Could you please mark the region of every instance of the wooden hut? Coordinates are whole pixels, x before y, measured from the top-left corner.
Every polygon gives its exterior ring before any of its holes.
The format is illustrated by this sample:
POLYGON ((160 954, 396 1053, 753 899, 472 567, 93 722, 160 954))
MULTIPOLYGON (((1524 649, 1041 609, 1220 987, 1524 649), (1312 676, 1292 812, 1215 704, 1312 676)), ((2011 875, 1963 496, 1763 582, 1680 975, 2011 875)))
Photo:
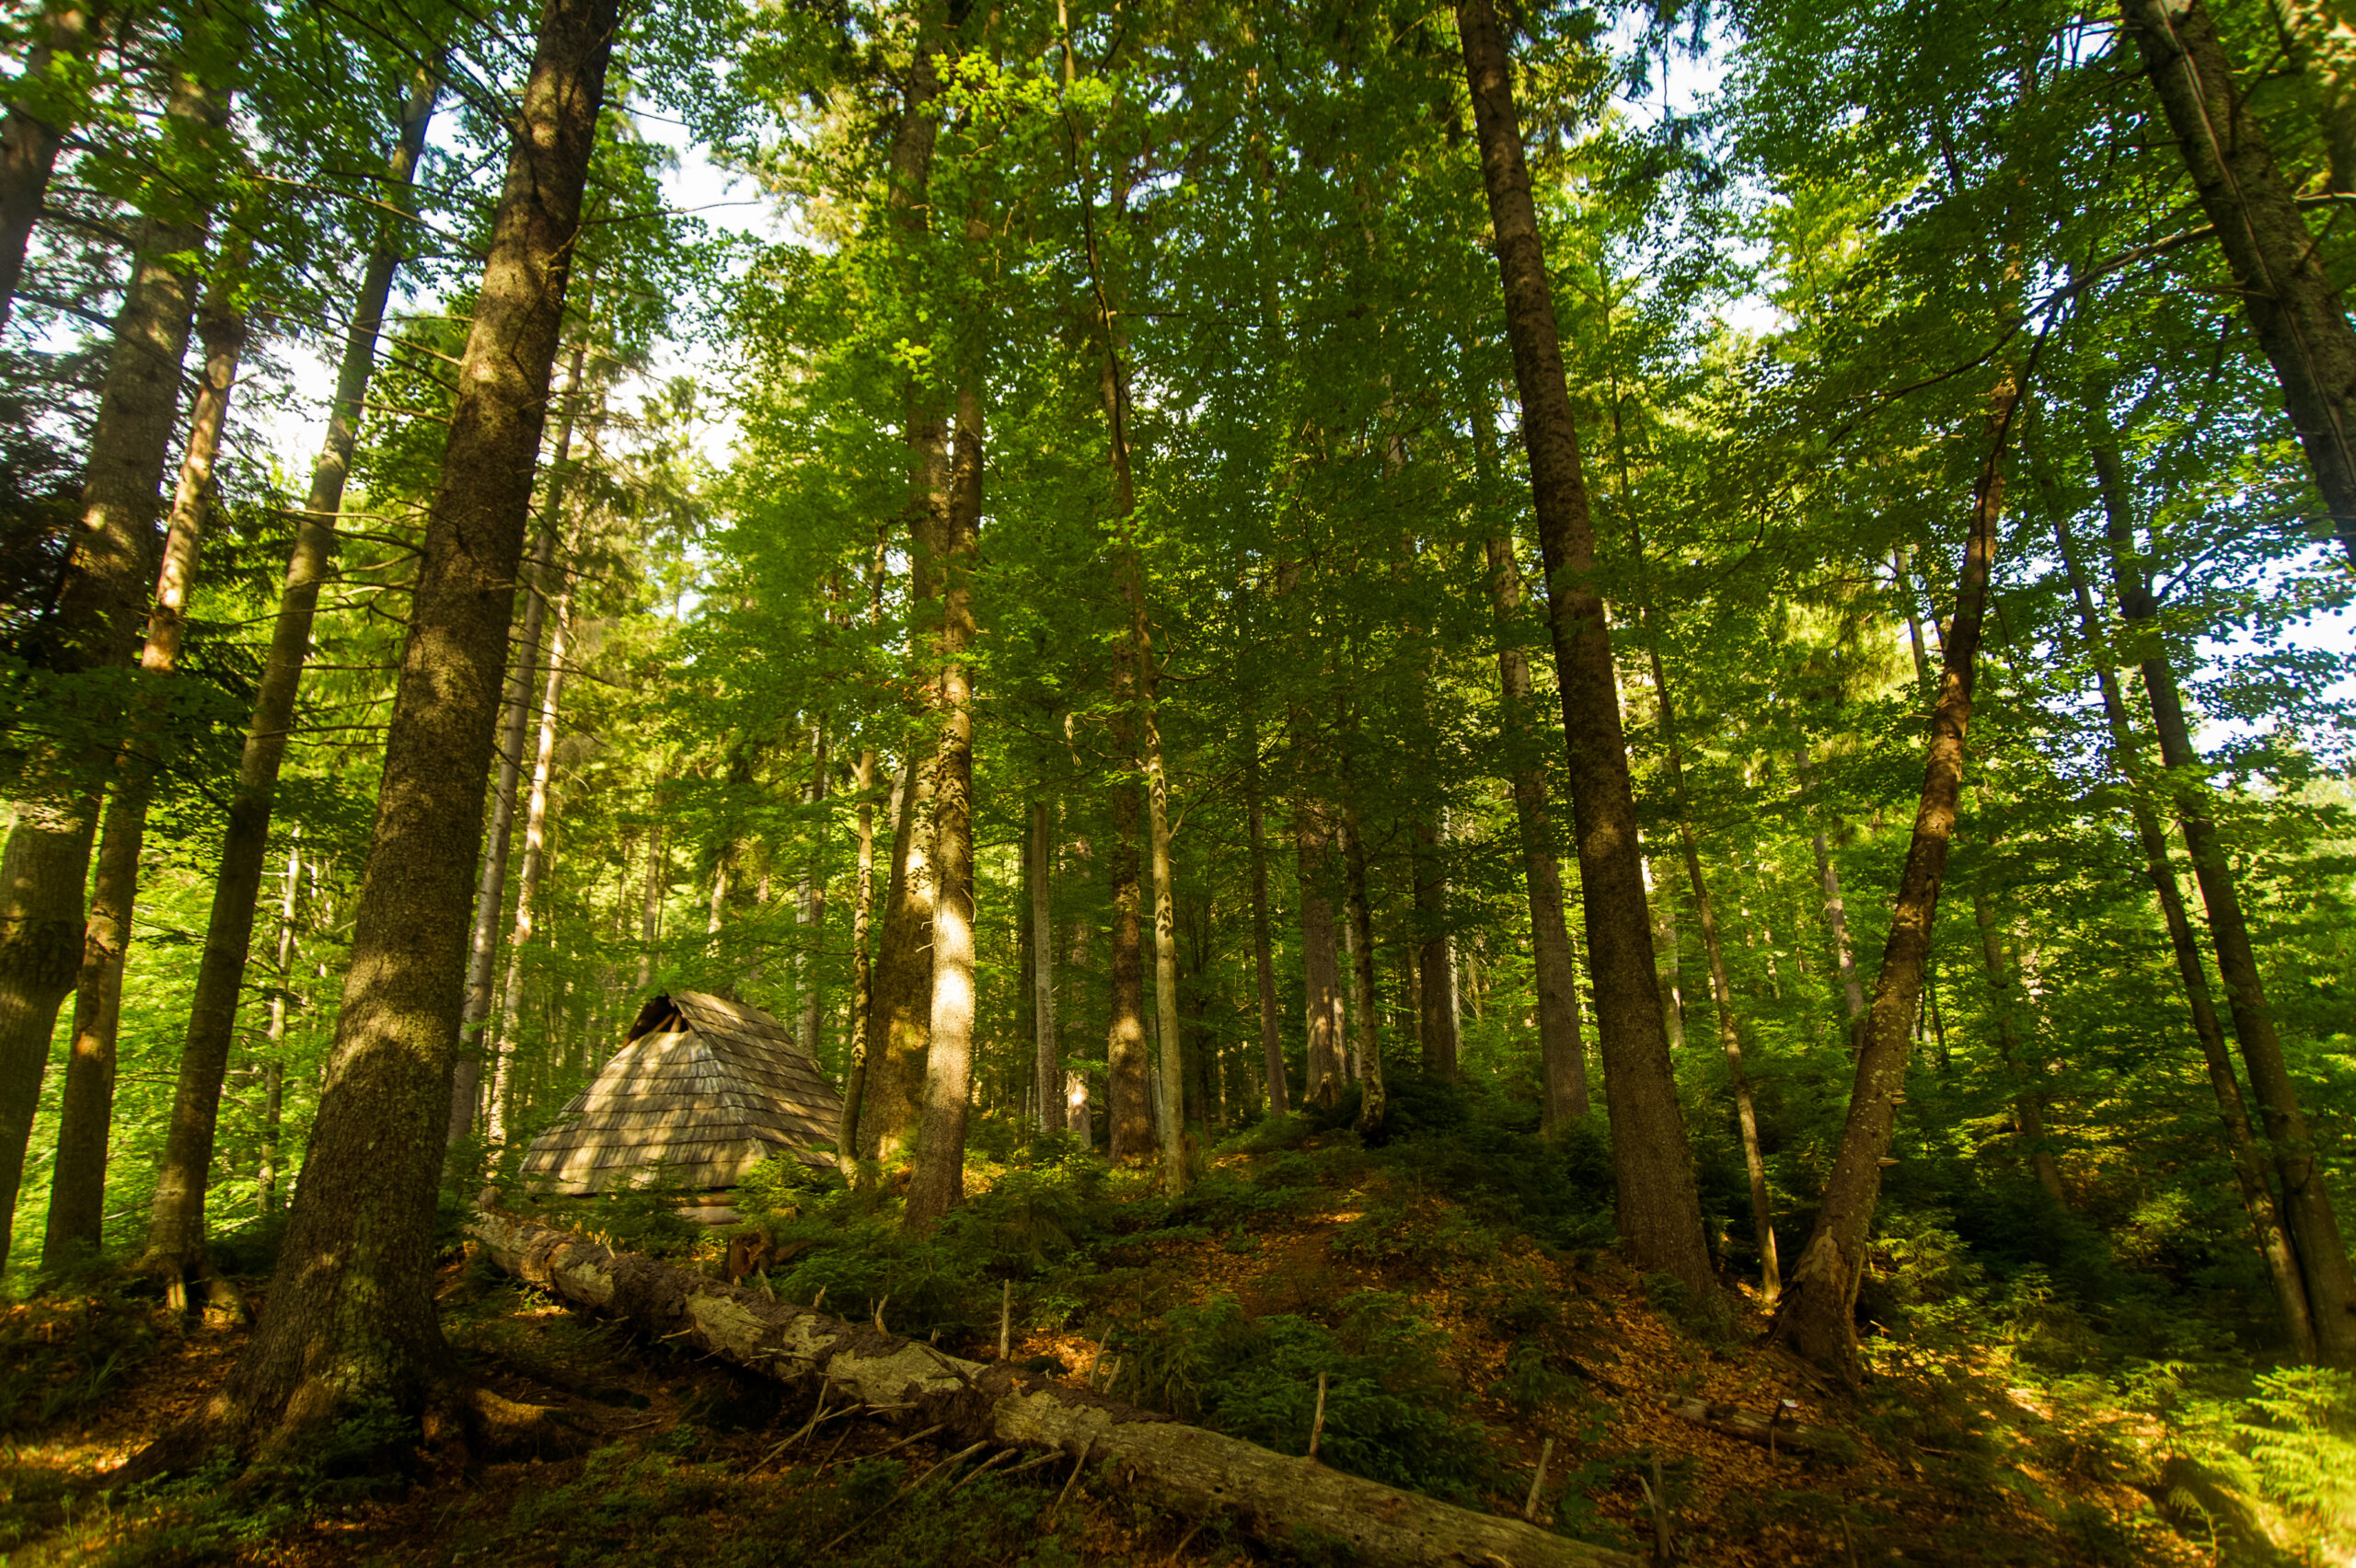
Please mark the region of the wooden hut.
POLYGON ((659 1161, 672 1178, 698 1190, 733 1187, 758 1162, 783 1152, 816 1168, 830 1165, 843 1102, 836 1090, 778 1020, 756 1009, 704 993, 684 992, 653 997, 640 1012, 621 1049, 529 1147, 523 1167, 524 1179, 533 1185, 573 1194, 625 1186, 659 1161))

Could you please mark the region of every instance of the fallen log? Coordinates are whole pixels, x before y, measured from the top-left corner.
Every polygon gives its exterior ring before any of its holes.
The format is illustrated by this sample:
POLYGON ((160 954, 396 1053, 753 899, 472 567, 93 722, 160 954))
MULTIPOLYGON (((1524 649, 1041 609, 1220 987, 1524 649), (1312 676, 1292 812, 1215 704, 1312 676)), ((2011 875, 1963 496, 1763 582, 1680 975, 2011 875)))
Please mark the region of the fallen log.
POLYGON ((1844 1458, 1854 1450, 1854 1441, 1836 1430, 1801 1425, 1782 1410, 1767 1415, 1742 1407, 1694 1399, 1668 1401, 1669 1412, 1680 1419, 1727 1435, 1784 1451, 1844 1458))
POLYGON ((616 1251, 578 1234, 486 1206, 466 1228, 499 1267, 567 1301, 626 1321, 649 1335, 685 1343, 748 1371, 806 1389, 824 1386, 916 1428, 938 1424, 957 1439, 1068 1455, 1182 1515, 1225 1515, 1250 1534, 1280 1544, 1315 1537, 1345 1546, 1349 1562, 1386 1568, 1474 1564, 1486 1568, 1638 1568, 1639 1559, 1553 1535, 1520 1521, 1477 1513, 1345 1474, 1312 1458, 1287 1456, 999 1365, 965 1361, 923 1344, 650 1259, 616 1251))

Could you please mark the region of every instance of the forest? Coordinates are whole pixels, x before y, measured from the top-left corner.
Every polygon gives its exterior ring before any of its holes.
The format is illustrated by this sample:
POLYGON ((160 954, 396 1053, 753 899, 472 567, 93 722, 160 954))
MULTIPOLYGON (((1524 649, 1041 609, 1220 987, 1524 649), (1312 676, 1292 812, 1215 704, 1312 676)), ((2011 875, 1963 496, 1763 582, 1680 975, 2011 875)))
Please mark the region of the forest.
POLYGON ((2344 0, 1459 0, 1433 7, 1327 0, 11 0, 0 73, 0 1558, 30 1563, 1576 1564, 2356 1563, 2356 6, 2344 0), (560 1190, 536 1152, 674 1041, 737 1074, 720 1017, 823 1086, 803 1130, 716 1179, 666 1151, 750 1105, 735 1078, 623 1123, 630 1166, 560 1190))

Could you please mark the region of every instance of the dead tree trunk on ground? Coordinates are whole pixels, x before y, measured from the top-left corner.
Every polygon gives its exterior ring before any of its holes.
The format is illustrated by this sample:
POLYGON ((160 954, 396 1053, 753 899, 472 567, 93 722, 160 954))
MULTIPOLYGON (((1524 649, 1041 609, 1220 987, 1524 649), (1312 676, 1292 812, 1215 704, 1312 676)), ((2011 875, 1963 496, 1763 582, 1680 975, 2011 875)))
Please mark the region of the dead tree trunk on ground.
POLYGON ((822 1382, 837 1395, 885 1410, 912 1431, 945 1427, 944 1442, 981 1441, 1072 1456, 1183 1514, 1227 1516, 1250 1535, 1282 1546, 1306 1537, 1334 1540, 1348 1562, 1369 1568, 1446 1568, 1500 1563, 1518 1568, 1636 1568, 1639 1561, 1514 1520, 1473 1512, 1353 1477, 1312 1458, 1281 1455, 1082 1390, 1027 1378, 1009 1363, 982 1364, 775 1299, 760 1292, 606 1248, 583 1237, 486 1209, 467 1228, 499 1267, 572 1304, 624 1320, 642 1333, 686 1345, 757 1376, 803 1387, 822 1382))

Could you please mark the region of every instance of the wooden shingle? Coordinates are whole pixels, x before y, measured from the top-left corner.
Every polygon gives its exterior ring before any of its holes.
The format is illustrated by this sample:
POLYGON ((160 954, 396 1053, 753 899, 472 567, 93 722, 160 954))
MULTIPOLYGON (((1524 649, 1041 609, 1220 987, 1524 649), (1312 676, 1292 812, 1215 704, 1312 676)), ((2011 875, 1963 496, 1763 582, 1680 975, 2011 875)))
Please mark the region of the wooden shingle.
POLYGON ((522 1170, 526 1181, 572 1193, 621 1187, 658 1162, 689 1187, 731 1187, 761 1160, 784 1152, 813 1167, 826 1167, 841 1112, 841 1097, 779 1020, 759 1009, 699 992, 656 996, 641 1010, 622 1048, 528 1147, 522 1170))

